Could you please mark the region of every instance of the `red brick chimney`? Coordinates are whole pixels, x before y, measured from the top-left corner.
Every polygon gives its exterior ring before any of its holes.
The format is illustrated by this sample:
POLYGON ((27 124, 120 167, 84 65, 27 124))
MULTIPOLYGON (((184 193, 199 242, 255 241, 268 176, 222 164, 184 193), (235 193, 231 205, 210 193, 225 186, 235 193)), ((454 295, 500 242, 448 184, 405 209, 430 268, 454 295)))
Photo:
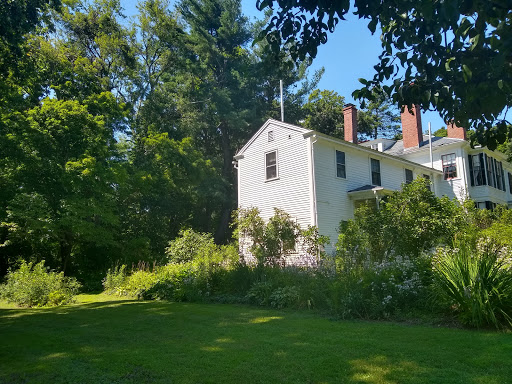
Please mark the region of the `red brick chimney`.
POLYGON ((465 128, 458 127, 455 123, 456 122, 450 121, 452 122, 447 122, 447 137, 452 138, 462 139, 465 140, 467 139, 466 132, 465 128))
POLYGON ((412 110, 413 114, 411 114, 405 105, 404 110, 401 114, 402 132, 403 138, 403 144, 405 149, 414 147, 418 147, 423 140, 422 130, 421 113, 420 109, 418 105, 413 105, 412 110))
POLYGON ((350 142, 357 143, 357 108, 352 104, 348 104, 343 108, 344 120, 344 139, 350 142))

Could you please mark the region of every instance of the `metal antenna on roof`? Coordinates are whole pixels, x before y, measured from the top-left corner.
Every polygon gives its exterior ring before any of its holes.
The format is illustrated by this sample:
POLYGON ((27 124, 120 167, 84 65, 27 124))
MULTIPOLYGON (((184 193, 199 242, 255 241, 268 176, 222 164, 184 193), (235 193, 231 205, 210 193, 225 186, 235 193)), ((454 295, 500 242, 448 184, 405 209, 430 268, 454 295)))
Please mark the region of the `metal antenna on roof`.
POLYGON ((284 81, 280 80, 280 96, 281 114, 281 121, 284 122, 284 111, 283 94, 283 82, 284 81))
POLYGON ((430 156, 431 168, 433 168, 433 160, 432 143, 432 137, 431 126, 431 122, 428 123, 429 139, 429 146, 430 156))

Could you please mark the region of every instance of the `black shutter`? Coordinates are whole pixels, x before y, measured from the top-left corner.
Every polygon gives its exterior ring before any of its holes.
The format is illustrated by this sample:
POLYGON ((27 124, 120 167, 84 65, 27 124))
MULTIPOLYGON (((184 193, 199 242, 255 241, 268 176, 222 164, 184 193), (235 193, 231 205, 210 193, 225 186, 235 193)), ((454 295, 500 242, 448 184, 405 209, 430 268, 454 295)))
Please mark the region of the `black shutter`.
POLYGON ((470 178, 471 186, 474 186, 475 184, 474 179, 473 168, 472 159, 472 155, 468 155, 469 169, 470 178))
POLYGON ((486 168, 486 163, 484 163, 484 154, 482 153, 479 154, 480 160, 480 164, 481 170, 480 170, 482 177, 482 185, 487 185, 486 168))

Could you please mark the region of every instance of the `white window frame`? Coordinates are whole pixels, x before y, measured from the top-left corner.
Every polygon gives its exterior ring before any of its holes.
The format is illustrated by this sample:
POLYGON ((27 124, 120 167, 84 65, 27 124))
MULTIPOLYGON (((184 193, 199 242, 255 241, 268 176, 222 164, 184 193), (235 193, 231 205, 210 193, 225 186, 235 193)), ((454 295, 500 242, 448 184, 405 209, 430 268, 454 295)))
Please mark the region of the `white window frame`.
POLYGON ((381 161, 380 159, 372 158, 370 157, 369 163, 370 167, 370 184, 373 185, 382 186, 382 172, 381 161), (379 178, 379 182, 378 184, 373 182, 373 177, 372 160, 374 160, 378 162, 379 168, 379 173, 378 171, 379 178))
POLYGON ((335 175, 337 179, 346 179, 347 177, 346 158, 346 152, 339 150, 335 150, 335 160, 334 158, 335 164, 335 175), (344 165, 343 163, 344 169, 344 176, 338 176, 338 158, 337 153, 339 152, 344 154, 344 165))
POLYGON ((442 166, 443 178, 445 180, 451 180, 459 178, 459 173, 457 163, 457 157, 456 153, 449 153, 441 155, 441 162, 442 166), (451 177, 448 177, 448 176, 450 172, 445 172, 445 169, 449 169, 451 167, 455 167, 455 172, 454 170, 455 175, 451 177), (449 162, 445 160, 452 156, 453 156, 453 164, 451 161, 449 162))
POLYGON ((279 156, 277 148, 276 150, 272 150, 265 152, 264 157, 264 176, 265 182, 279 179, 279 165, 278 167, 279 161, 279 156), (272 166, 267 166, 267 155, 275 152, 276 156, 276 165, 275 163, 276 171, 276 176, 272 178, 267 178, 267 168, 272 166))

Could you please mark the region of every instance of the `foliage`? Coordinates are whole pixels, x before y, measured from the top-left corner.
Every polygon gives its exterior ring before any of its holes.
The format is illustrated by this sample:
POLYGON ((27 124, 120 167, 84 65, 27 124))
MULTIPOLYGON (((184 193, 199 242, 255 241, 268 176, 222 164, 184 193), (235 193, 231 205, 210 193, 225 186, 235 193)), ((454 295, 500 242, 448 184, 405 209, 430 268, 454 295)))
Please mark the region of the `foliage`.
POLYGON ((268 265, 279 265, 282 261, 284 256, 295 249, 296 244, 300 231, 299 225, 285 212, 276 208, 274 216, 269 219, 267 223, 259 216, 259 211, 256 207, 249 209, 241 209, 236 212, 234 217, 237 227, 235 234, 236 238, 243 239, 249 239, 252 243, 248 249, 256 259, 259 266, 268 265))
POLYGON ((441 128, 433 132, 433 136, 438 137, 447 137, 447 129, 445 128, 441 128))
MULTIPOLYGON (((498 142, 504 142, 509 134, 506 120, 500 114, 512 105, 511 91, 510 46, 510 7, 508 1, 443 1, 433 2, 429 0, 391 0, 379 1, 357 0, 353 4, 354 12, 359 18, 368 20, 368 29, 374 34, 379 25, 381 32, 382 52, 375 67, 376 73, 372 80, 360 79, 365 87, 353 93, 356 98, 373 98, 372 91, 380 86, 397 103, 403 106, 418 104, 425 110, 432 109, 439 111, 445 121, 455 120, 458 126, 477 129, 474 139, 493 150, 498 142)), ((265 38, 277 48, 292 42, 290 49, 291 56, 303 59, 307 56, 316 57, 317 47, 327 41, 327 31, 331 32, 350 10, 350 1, 328 2, 303 0, 295 2, 280 0, 260 0, 256 3, 259 9, 272 8, 276 10, 266 29, 260 36, 265 38)))
POLYGON ((49 272, 44 265, 44 261, 34 265, 32 262, 27 263, 23 261, 18 270, 10 271, 7 275, 5 284, 0 287, 0 297, 8 301, 24 307, 43 306, 50 306, 66 304, 72 302, 81 285, 73 278, 65 277, 63 273, 49 272))
POLYGON ((336 269, 337 273, 336 280, 330 290, 332 311, 343 318, 351 317, 364 318, 386 318, 399 316, 420 309, 424 309, 426 300, 428 296, 428 286, 430 282, 428 257, 424 256, 413 258, 392 254, 386 255, 382 260, 374 261, 369 258, 362 258, 358 255, 347 256, 338 254, 336 258, 336 269))
POLYGON ((466 246, 456 249, 439 250, 433 261, 434 280, 441 296, 450 303, 463 324, 476 327, 492 326, 498 328, 512 326, 512 258, 508 248, 499 248, 488 240, 480 242, 476 249, 472 249, 466 246))
POLYGON ((335 137, 343 138, 344 118, 343 110, 345 102, 344 98, 333 91, 315 89, 309 96, 307 102, 303 107, 305 112, 304 127, 335 137))
POLYGON ((236 229, 234 233, 234 238, 240 241, 242 247, 246 247, 256 260, 258 267, 283 265, 285 256, 300 247, 311 257, 317 262, 324 256, 322 250, 328 240, 325 236, 321 236, 316 228, 311 226, 305 229, 301 228, 296 221, 292 219, 290 215, 280 209, 274 208, 274 215, 266 223, 261 217, 258 208, 251 208, 249 209, 240 209, 234 213, 234 225, 236 225, 236 229))
POLYGON ((151 272, 144 263, 139 264, 139 267, 127 275, 125 265, 108 271, 103 284, 105 293, 109 294, 126 295, 140 297, 147 299, 165 299, 179 301, 188 301, 201 300, 211 296, 214 292, 225 291, 224 284, 229 285, 225 280, 225 275, 231 272, 236 265, 239 257, 236 249, 233 245, 225 246, 215 245, 211 235, 198 233, 191 230, 185 230, 181 232, 180 237, 170 242, 167 252, 170 261, 166 266, 154 267, 151 272))
POLYGON ((198 233, 190 229, 180 231, 179 236, 169 243, 169 245, 166 249, 166 253, 168 257, 168 261, 171 263, 184 263, 192 260, 196 260, 201 257, 210 257, 213 253, 217 251, 217 247, 214 242, 211 234, 203 233, 198 233))
POLYGON ((380 89, 373 89, 373 98, 366 104, 365 109, 358 111, 358 131, 363 134, 377 140, 378 136, 386 138, 394 138, 397 134, 401 134, 400 117, 396 106, 386 94, 380 89))
POLYGON ((404 184, 402 190, 393 192, 386 201, 381 203, 378 210, 369 206, 364 206, 355 211, 355 219, 341 223, 337 248, 339 253, 350 255, 360 255, 365 259, 368 255, 372 261, 380 261, 392 252, 401 255, 408 255, 415 256, 441 243, 451 244, 459 233, 463 236, 466 232, 467 222, 464 207, 454 200, 450 200, 446 197, 438 198, 429 189, 429 181, 422 178, 418 178, 410 184, 404 184))
POLYGON ((105 277, 102 282, 103 286, 104 292, 108 294, 120 293, 126 281, 127 277, 126 269, 126 265, 120 265, 122 266, 117 266, 108 270, 105 277))

